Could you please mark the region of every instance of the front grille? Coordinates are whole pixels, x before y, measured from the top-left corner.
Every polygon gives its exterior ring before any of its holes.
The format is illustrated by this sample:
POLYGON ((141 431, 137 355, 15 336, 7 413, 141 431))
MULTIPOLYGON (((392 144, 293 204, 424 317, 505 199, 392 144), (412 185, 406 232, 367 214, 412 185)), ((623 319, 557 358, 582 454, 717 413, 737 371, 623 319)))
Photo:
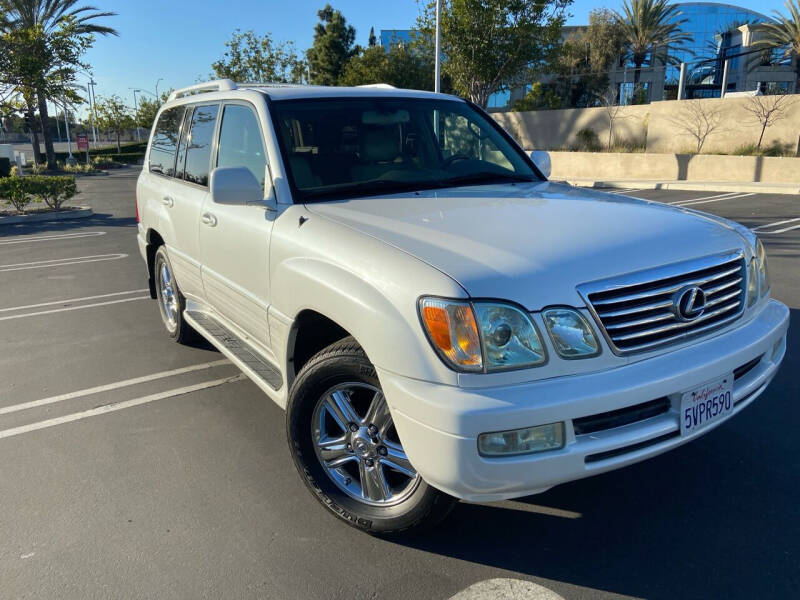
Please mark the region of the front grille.
POLYGON ((596 319, 600 323, 613 350, 619 354, 635 353, 678 342, 723 326, 740 316, 744 308, 746 284, 745 262, 741 251, 679 264, 585 285, 578 288, 596 319), (677 304, 680 293, 691 286, 702 288, 705 295, 705 308, 700 316, 688 322, 679 318, 677 304))
POLYGON ((575 435, 582 435, 615 428, 634 423, 667 413, 670 408, 670 400, 666 397, 624 408, 572 420, 575 435))

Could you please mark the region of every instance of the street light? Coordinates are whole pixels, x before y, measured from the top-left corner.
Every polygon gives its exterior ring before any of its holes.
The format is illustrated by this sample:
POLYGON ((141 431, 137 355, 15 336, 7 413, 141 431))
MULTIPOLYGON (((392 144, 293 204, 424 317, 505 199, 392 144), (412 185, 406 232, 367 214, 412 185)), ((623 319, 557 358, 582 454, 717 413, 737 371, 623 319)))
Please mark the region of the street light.
POLYGON ((436 10, 435 33, 435 87, 434 92, 439 93, 440 91, 440 28, 441 6, 441 0, 436 0, 436 10))
POLYGON ((141 142, 138 119, 138 108, 137 93, 141 93, 143 91, 140 89, 136 89, 130 88, 128 89, 133 89, 134 100, 135 118, 136 124, 137 142, 141 142))
POLYGON ((155 90, 155 95, 157 99, 158 97, 158 91, 159 83, 165 78, 160 78, 156 81, 155 90))

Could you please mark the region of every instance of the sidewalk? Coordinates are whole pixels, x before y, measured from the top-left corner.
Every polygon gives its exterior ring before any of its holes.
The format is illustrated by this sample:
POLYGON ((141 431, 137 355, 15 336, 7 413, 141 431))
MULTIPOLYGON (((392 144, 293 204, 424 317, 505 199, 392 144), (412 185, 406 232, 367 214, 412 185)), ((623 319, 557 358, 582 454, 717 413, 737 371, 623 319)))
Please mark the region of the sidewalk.
POLYGON ((625 180, 568 179, 567 183, 577 187, 583 187, 601 189, 670 190, 726 192, 770 194, 783 194, 796 195, 800 194, 800 183, 738 182, 690 181, 625 180))

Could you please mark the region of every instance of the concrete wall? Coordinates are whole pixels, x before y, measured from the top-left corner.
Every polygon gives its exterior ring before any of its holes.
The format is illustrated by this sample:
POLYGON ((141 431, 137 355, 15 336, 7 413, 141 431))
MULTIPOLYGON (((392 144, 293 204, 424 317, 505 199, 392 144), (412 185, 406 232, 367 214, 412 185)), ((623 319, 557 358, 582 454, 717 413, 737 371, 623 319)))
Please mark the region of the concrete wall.
MULTIPOLYGON (((746 109, 750 98, 727 98, 690 101, 664 101, 644 105, 619 107, 614 124, 614 137, 617 141, 640 143, 646 141, 647 153, 683 153, 694 150, 696 142, 681 124, 687 123, 690 117, 688 103, 699 102, 709 112, 718 113, 722 126, 707 137, 703 153, 731 153, 738 147, 757 142, 761 126, 746 109)), ((595 108, 546 111, 493 113, 493 117, 528 149, 560 150, 570 148, 577 143, 576 135, 581 129, 590 128, 596 132, 603 144, 607 143, 609 131, 609 110, 602 108, 595 108)), ((789 96, 784 118, 766 130, 764 145, 776 142, 796 148, 800 138, 800 95, 789 96)))
POLYGON ((627 180, 746 182, 800 183, 800 158, 790 158, 739 156, 642 153, 598 153, 576 152, 551 152, 552 168, 552 178, 556 180, 564 179, 627 180))

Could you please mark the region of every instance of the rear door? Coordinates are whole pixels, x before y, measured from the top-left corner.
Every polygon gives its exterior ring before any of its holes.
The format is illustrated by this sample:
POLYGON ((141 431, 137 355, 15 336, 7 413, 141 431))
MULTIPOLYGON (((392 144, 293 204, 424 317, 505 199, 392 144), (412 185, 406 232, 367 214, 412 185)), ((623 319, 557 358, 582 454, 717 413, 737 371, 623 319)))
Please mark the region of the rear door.
MULTIPOLYGON (((246 337, 269 349, 268 313, 269 299, 269 242, 275 214, 260 206, 217 205, 209 195, 206 199, 202 210, 200 230, 200 244, 202 255, 202 277, 207 302, 219 313, 242 331, 246 337)), ((263 131, 255 108, 250 103, 233 101, 224 103, 219 130, 215 167, 247 167, 263 187, 268 173, 263 131)))

